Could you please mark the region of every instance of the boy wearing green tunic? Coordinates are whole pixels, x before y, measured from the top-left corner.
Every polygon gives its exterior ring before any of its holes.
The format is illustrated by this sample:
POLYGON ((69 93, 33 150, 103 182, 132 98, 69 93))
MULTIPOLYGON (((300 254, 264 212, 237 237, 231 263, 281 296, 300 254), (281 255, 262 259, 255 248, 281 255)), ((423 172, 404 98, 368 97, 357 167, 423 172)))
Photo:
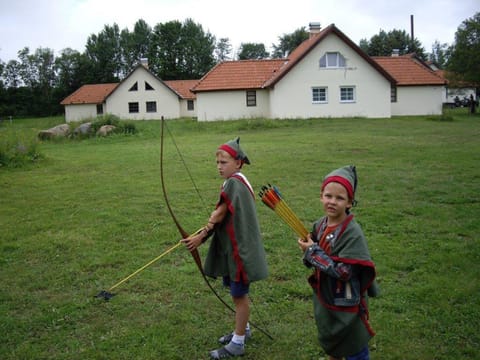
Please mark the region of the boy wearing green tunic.
POLYGON ((299 239, 298 243, 304 254, 304 264, 308 267, 313 267, 315 271, 309 278, 309 282, 314 292, 313 301, 319 341, 322 347, 331 360, 341 359, 354 360, 369 360, 368 343, 374 333, 368 322, 368 295, 373 296, 377 295, 378 290, 375 280, 375 266, 371 259, 363 231, 350 212, 355 200, 357 177, 355 166, 346 166, 332 172, 325 177, 321 189, 321 201, 326 215, 314 223, 312 231, 306 239, 299 239))
POLYGON ((215 209, 212 213, 204 230, 198 234, 187 239, 182 240, 190 251, 198 247, 213 233, 213 236, 204 266, 205 274, 212 277, 222 277, 225 284, 230 287, 231 296, 235 305, 235 327, 234 331, 219 338, 219 342, 226 345, 218 349, 211 351, 210 355, 212 359, 219 359, 244 355, 244 348, 245 340, 251 336, 248 322, 250 313, 249 300, 248 296, 250 283, 267 278, 267 265, 257 216, 253 189, 246 177, 241 173, 242 165, 251 163, 240 146, 239 137, 222 145, 217 149, 216 156, 217 168, 221 177, 225 179, 221 189, 219 198, 215 209))

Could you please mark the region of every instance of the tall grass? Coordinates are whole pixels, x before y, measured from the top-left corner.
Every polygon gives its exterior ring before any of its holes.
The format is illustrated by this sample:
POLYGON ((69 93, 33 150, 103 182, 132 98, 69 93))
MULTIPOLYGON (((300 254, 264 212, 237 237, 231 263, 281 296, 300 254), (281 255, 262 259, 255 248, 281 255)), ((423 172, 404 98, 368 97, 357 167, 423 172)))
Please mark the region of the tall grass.
MULTIPOLYGON (((238 135, 252 163, 244 171, 257 191, 265 183, 275 184, 307 227, 321 215, 318 190, 323 176, 336 167, 355 163, 359 174, 358 205, 354 211, 365 232, 378 273, 382 295, 370 302, 371 322, 378 335, 371 341, 372 359, 477 359, 480 355, 480 338, 477 325, 480 314, 480 251, 478 222, 480 182, 480 117, 453 112, 441 117, 413 117, 382 119, 243 120, 227 122, 199 123, 189 120, 168 121, 164 158, 166 186, 173 209, 187 232, 202 227, 216 202, 221 179, 217 176, 213 154, 218 145, 238 135)), ((17 169, 0 168, 0 332, 0 359, 207 359, 219 336, 233 328, 233 318, 206 288, 188 252, 181 247, 115 289, 117 295, 107 303, 93 297, 101 290, 109 288, 180 240, 162 197, 159 169, 160 123, 156 121, 136 122, 136 135, 95 138, 72 142, 40 142, 39 149, 45 158, 34 166, 17 169)), ((258 212, 268 258, 270 278, 252 285, 252 320, 275 336, 272 342, 256 330, 247 346, 246 359, 319 359, 325 356, 317 344, 310 291, 306 279, 310 271, 303 266, 294 233, 257 199, 258 212)), ((15 130, 27 135, 62 121, 58 118, 14 121, 15 130)), ((228 294, 216 280, 213 284, 228 302, 228 294)), ((202 258, 208 246, 200 247, 202 258)))

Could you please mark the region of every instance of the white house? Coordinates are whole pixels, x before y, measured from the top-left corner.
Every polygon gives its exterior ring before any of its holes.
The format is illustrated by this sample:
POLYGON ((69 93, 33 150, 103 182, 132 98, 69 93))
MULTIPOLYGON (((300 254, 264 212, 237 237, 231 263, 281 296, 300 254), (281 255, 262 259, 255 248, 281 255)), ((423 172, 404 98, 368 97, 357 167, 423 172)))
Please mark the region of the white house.
POLYGON ((396 85, 393 77, 367 55, 333 24, 321 31, 313 33, 285 59, 233 61, 220 63, 204 76, 192 90, 197 96, 197 116, 199 121, 222 120, 257 117, 274 118, 352 117, 391 117, 390 91, 396 85))
POLYGON ((113 84, 102 84, 84 85, 61 102, 65 107, 65 117, 67 122, 81 120, 98 116, 106 113, 113 114, 123 119, 140 120, 159 119, 163 116, 169 118, 192 117, 196 116, 195 105, 195 95, 188 90, 199 80, 163 81, 157 77, 143 64, 139 64, 132 70, 128 76, 119 83, 113 84))
POLYGON ((396 81, 396 87, 392 91, 391 106, 393 115, 405 116, 406 115, 437 115, 442 114, 442 109, 447 82, 444 78, 440 76, 425 63, 413 54, 401 56, 395 55, 384 57, 372 57, 375 61, 394 77, 396 81))
POLYGON ((441 114, 446 81, 413 56, 370 57, 364 52, 333 24, 320 31, 319 24, 310 24, 310 37, 284 59, 226 61, 218 64, 199 80, 183 81, 162 81, 144 66, 139 65, 121 82, 104 90, 104 99, 98 96, 95 103, 88 103, 76 92, 64 100, 67 121, 77 120, 84 114, 95 110, 114 114, 124 119, 158 119, 162 116, 167 118, 196 117, 200 121, 226 120, 246 118, 269 118, 274 119, 293 118, 350 117, 388 118, 394 115, 418 115, 441 114), (82 111, 80 105, 86 107, 82 111))

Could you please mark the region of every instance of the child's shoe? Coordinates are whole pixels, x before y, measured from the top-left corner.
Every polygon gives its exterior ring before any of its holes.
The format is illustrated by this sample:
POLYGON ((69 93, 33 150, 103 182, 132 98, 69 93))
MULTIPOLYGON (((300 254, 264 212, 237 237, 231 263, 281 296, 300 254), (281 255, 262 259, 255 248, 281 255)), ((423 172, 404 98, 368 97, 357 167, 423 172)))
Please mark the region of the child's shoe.
POLYGON ((223 359, 231 357, 242 356, 243 356, 245 352, 244 345, 237 344, 232 342, 230 342, 225 346, 221 348, 214 350, 210 352, 211 359, 223 359))
MULTIPOLYGON (((234 333, 235 332, 231 332, 231 333, 225 335, 219 338, 218 341, 219 343, 224 345, 228 344, 232 340, 234 333)), ((250 329, 246 329, 245 336, 245 342, 247 342, 247 340, 251 338, 251 331, 250 329)))

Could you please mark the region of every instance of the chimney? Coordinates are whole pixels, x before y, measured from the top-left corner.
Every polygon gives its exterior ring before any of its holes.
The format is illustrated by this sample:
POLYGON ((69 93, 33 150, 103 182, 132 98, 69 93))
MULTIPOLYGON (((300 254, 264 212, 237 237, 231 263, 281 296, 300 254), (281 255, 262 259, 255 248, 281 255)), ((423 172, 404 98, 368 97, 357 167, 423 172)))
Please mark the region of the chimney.
POLYGON ((320 22, 310 22, 309 25, 310 38, 316 34, 318 34, 321 30, 321 26, 320 22))
POLYGON ((140 60, 140 64, 146 68, 147 70, 149 67, 148 62, 148 58, 141 58, 140 60))
POLYGON ((400 50, 398 49, 392 49, 392 55, 390 56, 394 57, 398 57, 400 52, 400 50))
POLYGON ((411 40, 412 46, 413 48, 414 40, 415 40, 414 35, 414 15, 412 15, 410 16, 411 28, 411 40))

